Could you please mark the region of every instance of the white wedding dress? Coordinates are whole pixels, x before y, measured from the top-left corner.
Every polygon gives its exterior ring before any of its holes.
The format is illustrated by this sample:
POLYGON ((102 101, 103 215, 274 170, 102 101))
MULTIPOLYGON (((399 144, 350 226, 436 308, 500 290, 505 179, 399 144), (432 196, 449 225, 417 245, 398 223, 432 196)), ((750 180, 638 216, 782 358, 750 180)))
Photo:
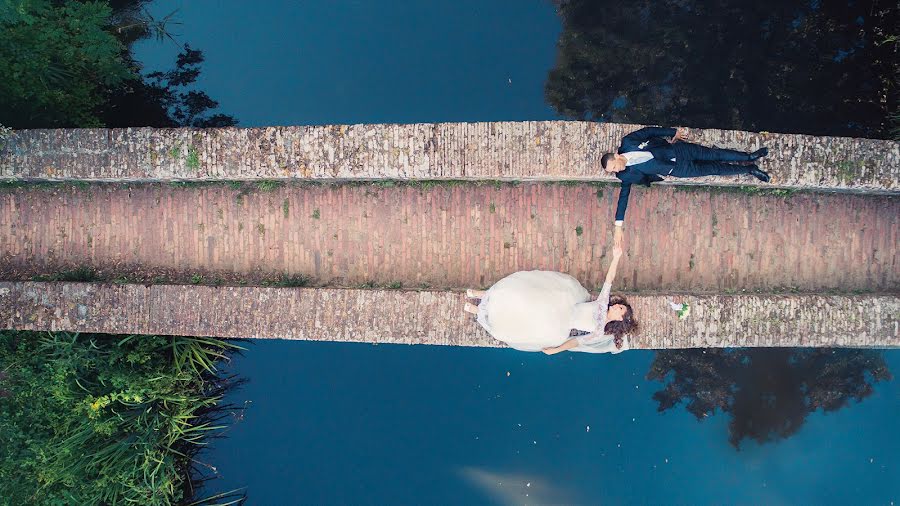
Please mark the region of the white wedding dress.
POLYGON ((589 293, 574 277, 558 272, 534 270, 516 272, 502 279, 490 287, 478 307, 477 321, 495 338, 518 350, 536 352, 548 347, 558 346, 568 340, 573 329, 589 333, 575 337, 580 345, 570 351, 597 353, 618 353, 628 348, 626 340, 621 350, 615 347, 614 336, 604 334, 611 284, 604 284, 600 296, 592 302, 589 293))

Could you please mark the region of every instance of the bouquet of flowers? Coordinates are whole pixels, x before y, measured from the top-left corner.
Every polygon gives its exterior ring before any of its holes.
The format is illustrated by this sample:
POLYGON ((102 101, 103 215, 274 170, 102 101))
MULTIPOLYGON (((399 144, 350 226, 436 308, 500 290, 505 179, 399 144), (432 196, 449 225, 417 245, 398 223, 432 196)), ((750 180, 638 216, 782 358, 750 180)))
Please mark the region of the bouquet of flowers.
POLYGON ((690 315, 690 306, 687 302, 681 303, 676 303, 669 301, 670 306, 677 314, 679 319, 683 319, 690 315))

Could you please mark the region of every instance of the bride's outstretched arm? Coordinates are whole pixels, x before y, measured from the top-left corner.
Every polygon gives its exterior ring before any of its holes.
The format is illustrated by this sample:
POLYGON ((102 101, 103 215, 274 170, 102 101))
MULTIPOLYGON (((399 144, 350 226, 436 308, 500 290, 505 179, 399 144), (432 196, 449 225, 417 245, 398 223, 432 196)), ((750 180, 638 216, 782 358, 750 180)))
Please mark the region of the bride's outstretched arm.
POLYGON ((611 264, 607 272, 606 278, 604 284, 611 284, 614 279, 616 275, 617 269, 617 265, 621 257, 623 252, 622 248, 618 246, 614 246, 613 251, 613 259, 611 264))

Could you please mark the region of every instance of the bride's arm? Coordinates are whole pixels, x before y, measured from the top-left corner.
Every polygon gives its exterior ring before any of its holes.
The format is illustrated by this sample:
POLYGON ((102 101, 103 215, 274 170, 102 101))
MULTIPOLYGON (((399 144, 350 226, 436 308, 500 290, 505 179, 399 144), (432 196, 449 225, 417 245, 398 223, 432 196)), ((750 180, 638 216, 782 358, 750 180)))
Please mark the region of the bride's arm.
POLYGON ((542 350, 546 355, 551 355, 565 351, 569 350, 578 346, 579 344, 578 340, 574 338, 570 338, 562 344, 556 347, 549 347, 542 350))
POLYGON ((613 259, 611 264, 607 272, 606 278, 604 284, 611 284, 614 279, 616 275, 617 269, 617 265, 622 255, 623 251, 620 247, 613 247, 613 259))
MULTIPOLYGON (((613 259, 606 276, 605 285, 611 284, 615 277, 617 269, 617 265, 621 257, 623 252, 620 247, 613 247, 613 259)), ((579 340, 575 338, 570 338, 558 347, 549 347, 542 350, 545 354, 551 355, 572 349, 579 346, 579 340)))

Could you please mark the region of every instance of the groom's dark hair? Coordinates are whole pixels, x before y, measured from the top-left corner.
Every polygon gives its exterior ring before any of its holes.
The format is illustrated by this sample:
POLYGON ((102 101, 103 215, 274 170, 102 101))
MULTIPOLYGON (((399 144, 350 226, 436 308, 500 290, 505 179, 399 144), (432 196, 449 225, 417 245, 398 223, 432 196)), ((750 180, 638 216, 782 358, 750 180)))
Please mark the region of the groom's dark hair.
POLYGON ((605 170, 609 162, 615 158, 615 155, 612 153, 605 153, 601 158, 601 167, 605 170))

